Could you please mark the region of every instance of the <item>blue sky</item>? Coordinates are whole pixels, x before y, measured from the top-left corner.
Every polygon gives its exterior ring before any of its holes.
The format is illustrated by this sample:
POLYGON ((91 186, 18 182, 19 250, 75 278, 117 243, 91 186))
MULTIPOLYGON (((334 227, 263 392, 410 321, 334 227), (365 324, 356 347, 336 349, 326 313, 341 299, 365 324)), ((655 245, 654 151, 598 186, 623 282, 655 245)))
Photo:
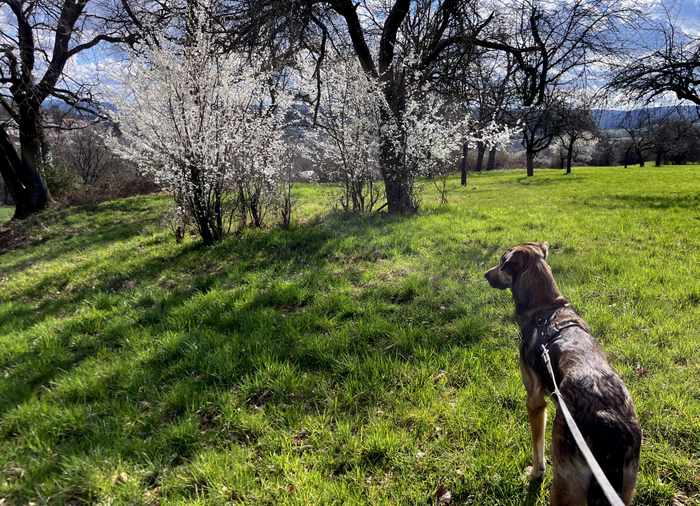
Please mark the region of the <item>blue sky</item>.
POLYGON ((675 19, 685 30, 693 32, 697 34, 700 33, 700 0, 677 0, 673 7, 675 19))

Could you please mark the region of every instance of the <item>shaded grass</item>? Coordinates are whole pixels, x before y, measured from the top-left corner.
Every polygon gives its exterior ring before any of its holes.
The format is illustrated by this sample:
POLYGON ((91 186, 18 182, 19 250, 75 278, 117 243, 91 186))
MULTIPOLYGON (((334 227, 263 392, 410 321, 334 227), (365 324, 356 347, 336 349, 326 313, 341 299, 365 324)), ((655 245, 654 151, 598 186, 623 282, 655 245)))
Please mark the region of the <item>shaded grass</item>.
POLYGON ((159 223, 168 202, 164 197, 132 198, 73 212, 47 212, 29 247, 0 254, 0 496, 11 503, 220 504, 228 501, 267 504, 424 504, 434 502, 437 491, 450 490, 456 504, 546 504, 549 482, 529 488, 521 473, 530 460, 529 432, 517 364, 517 333, 508 294, 488 289, 482 275, 506 247, 525 240, 548 240, 552 246, 552 266, 563 291, 587 318, 636 401, 645 436, 637 504, 669 504, 675 499, 697 504, 700 485, 700 213, 696 205, 700 182, 696 166, 658 169, 576 169, 572 177, 545 170, 528 180, 519 173, 472 175, 466 190, 451 180, 449 207, 438 207, 428 185, 421 214, 408 220, 382 216, 350 218, 327 213, 328 189, 310 186, 299 188, 301 222, 289 230, 249 231, 206 250, 193 241, 177 245, 159 223))
POLYGON ((12 216, 14 212, 14 209, 10 207, 6 207, 0 206, 0 224, 9 221, 12 216))

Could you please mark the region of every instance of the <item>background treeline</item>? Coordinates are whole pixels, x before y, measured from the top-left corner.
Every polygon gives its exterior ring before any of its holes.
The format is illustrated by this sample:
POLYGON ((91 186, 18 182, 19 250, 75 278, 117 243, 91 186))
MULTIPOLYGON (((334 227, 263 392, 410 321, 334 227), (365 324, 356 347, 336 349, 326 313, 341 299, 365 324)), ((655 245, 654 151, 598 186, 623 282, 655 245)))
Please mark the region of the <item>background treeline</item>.
MULTIPOLYGON (((44 166, 44 177, 53 199, 59 204, 72 205, 92 204, 101 201, 158 191, 159 187, 150 178, 144 177, 134 164, 115 154, 105 143, 105 135, 112 127, 107 123, 90 118, 72 114, 59 107, 53 106, 44 111, 45 120, 55 127, 46 130, 46 140, 51 146, 51 162, 44 166)), ((15 204, 6 183, 0 177, 0 204, 10 206, 15 204)), ((10 134, 13 139, 18 136, 16 131, 10 130, 10 134)))
MULTIPOLYGON (((628 111, 592 110, 593 128, 583 131, 573 150, 572 166, 610 166, 683 164, 700 162, 700 125, 693 118, 696 114, 694 108, 672 109, 660 107, 628 111)), ((143 176, 134 164, 114 154, 104 141, 105 133, 111 127, 103 123, 74 118, 57 108, 51 108, 46 114, 61 122, 62 128, 50 130, 49 139, 53 147, 51 168, 46 174, 47 184, 54 199, 67 205, 95 203, 99 201, 158 191, 160 187, 149 178, 143 176)), ((472 172, 500 169, 522 169, 526 162, 526 154, 518 138, 502 149, 474 149, 467 152, 467 169, 472 172)), ((337 171, 322 170, 310 160, 300 157, 294 163, 293 179, 297 181, 313 181, 327 183, 342 183, 342 178, 337 171)), ((556 132, 551 146, 536 157, 537 166, 566 169, 567 160, 567 138, 564 132, 556 132)), ((1 179, 0 196, 3 205, 13 205, 12 197, 1 179)), ((462 163, 461 153, 456 153, 451 164, 451 172, 458 172, 462 163)))

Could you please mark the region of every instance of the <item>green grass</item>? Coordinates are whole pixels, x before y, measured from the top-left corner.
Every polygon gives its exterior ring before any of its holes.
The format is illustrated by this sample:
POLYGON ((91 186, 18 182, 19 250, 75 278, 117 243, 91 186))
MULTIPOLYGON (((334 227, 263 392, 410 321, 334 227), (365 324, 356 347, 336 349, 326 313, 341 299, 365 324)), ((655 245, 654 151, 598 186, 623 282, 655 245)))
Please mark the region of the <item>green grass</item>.
POLYGON ((250 231, 205 250, 192 239, 178 246, 160 222, 169 200, 162 196, 107 202, 92 209, 47 212, 32 232, 32 245, 0 255, 0 497, 8 504, 158 504, 431 504, 438 491, 450 490, 454 504, 546 504, 551 469, 541 489, 529 488, 522 471, 530 462, 529 433, 517 357, 518 335, 509 294, 489 289, 482 275, 512 243, 534 240, 550 241, 552 267, 562 290, 585 317, 634 397, 644 432, 637 505, 699 504, 700 496, 700 167, 577 170, 567 178, 558 171, 541 171, 529 180, 514 172, 472 175, 465 191, 451 180, 450 205, 440 208, 429 186, 420 215, 411 218, 345 217, 327 213, 328 191, 309 186, 299 189, 302 221, 291 230, 250 231))
POLYGON ((14 212, 14 209, 10 207, 6 207, 0 206, 0 224, 4 223, 10 220, 14 212))

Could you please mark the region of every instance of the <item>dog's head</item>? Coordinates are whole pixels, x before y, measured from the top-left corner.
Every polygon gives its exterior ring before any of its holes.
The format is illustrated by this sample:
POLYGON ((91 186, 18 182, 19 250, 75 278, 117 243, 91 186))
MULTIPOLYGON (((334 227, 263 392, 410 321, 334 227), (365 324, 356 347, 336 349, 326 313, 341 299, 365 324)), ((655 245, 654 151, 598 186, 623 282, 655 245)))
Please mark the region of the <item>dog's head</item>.
POLYGON ((506 251, 502 256, 499 264, 488 270, 485 274, 486 279, 493 288, 501 289, 512 288, 515 281, 521 274, 539 262, 544 262, 548 258, 549 248, 548 242, 542 243, 527 243, 515 246, 506 251))

